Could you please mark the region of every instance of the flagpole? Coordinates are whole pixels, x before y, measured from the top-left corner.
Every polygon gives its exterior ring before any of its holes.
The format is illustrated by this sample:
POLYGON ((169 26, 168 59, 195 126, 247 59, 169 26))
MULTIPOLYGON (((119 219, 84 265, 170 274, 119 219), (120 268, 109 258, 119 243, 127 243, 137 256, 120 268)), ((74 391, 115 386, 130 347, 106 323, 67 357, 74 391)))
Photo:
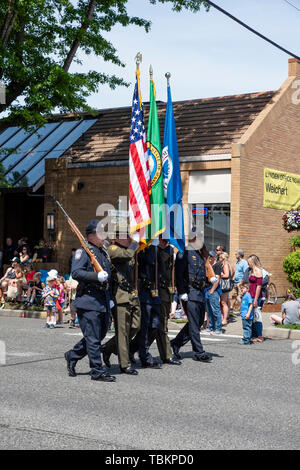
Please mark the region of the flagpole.
POLYGON ((171 75, 168 71, 165 75, 165 76, 167 80, 167 86, 170 87, 170 79, 171 75))

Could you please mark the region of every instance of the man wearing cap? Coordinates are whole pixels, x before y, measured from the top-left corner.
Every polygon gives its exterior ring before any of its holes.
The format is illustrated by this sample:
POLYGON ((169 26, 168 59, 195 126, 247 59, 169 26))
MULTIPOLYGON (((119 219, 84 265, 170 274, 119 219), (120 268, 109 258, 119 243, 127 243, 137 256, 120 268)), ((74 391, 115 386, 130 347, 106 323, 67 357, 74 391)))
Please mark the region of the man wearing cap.
POLYGON ((136 334, 140 327, 140 306, 138 297, 135 291, 135 255, 139 245, 130 238, 127 232, 127 228, 117 226, 115 238, 114 242, 109 246, 108 251, 113 267, 113 290, 115 306, 112 311, 116 330, 116 335, 108 341, 102 349, 104 361, 107 367, 111 367, 109 360, 112 353, 118 355, 120 368, 121 372, 129 375, 138 375, 138 371, 131 365, 129 354, 129 347, 130 341, 136 334))
POLYGON ((181 361, 174 357, 173 356, 168 333, 168 321, 171 310, 172 296, 172 276, 173 264, 174 250, 167 241, 160 237, 158 248, 158 255, 159 285, 159 295, 161 300, 160 311, 160 325, 155 337, 150 338, 150 345, 156 338, 157 345, 161 359, 164 364, 177 365, 181 365, 181 361))
POLYGON ((189 235, 189 244, 186 248, 183 253, 178 253, 176 258, 175 269, 176 286, 186 314, 188 318, 188 322, 179 333, 171 342, 174 355, 177 359, 181 358, 179 351, 188 341, 192 341, 192 347, 195 354, 195 360, 205 362, 209 362, 212 360, 211 356, 204 351, 200 337, 200 329, 203 324, 205 315, 205 295, 206 275, 204 258, 202 257, 201 250, 204 246, 200 233, 193 229, 189 235))
POLYGON ((155 337, 160 325, 160 309, 161 301, 158 290, 159 288, 158 259, 157 246, 151 245, 144 250, 139 252, 138 257, 139 298, 141 307, 141 326, 139 331, 131 343, 130 348, 130 352, 133 358, 134 354, 138 351, 142 367, 160 369, 161 367, 159 361, 154 360, 150 352, 151 339, 155 337))
POLYGON ((109 285, 111 273, 110 266, 110 261, 107 253, 103 247, 105 239, 103 228, 97 219, 93 219, 87 224, 86 229, 87 240, 96 258, 103 270, 99 273, 95 272, 89 256, 83 248, 78 249, 75 254, 72 265, 72 278, 79 282, 74 305, 76 309, 80 327, 83 334, 83 339, 76 344, 73 349, 65 353, 69 375, 73 377, 76 376, 75 368, 77 361, 88 355, 91 367, 91 371, 90 375, 92 380, 101 380, 107 382, 115 382, 115 377, 110 375, 104 365, 103 367, 101 356, 101 342, 105 337, 108 327, 111 304, 109 285))

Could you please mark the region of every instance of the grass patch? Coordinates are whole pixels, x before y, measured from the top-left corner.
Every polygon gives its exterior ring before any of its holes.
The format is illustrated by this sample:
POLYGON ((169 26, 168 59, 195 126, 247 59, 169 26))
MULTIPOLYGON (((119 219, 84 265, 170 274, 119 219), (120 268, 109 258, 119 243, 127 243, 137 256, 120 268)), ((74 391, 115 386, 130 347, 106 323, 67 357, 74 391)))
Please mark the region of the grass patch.
POLYGON ((290 329, 293 330, 300 330, 300 324, 288 324, 286 325, 276 325, 276 328, 290 329))
POLYGON ((25 303, 11 302, 6 302, 5 305, 4 309, 15 310, 35 311, 44 311, 44 307, 35 305, 29 306, 28 307, 23 304, 25 303))

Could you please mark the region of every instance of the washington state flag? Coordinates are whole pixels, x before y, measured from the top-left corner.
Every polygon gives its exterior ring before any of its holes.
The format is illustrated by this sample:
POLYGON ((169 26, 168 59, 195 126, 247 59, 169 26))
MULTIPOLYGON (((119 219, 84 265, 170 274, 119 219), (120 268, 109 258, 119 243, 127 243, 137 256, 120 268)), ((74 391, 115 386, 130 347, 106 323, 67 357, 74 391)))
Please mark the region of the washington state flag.
POLYGON ((165 205, 163 179, 161 149, 159 124, 156 101, 155 90, 153 79, 151 77, 150 82, 150 106, 148 127, 147 134, 147 149, 150 172, 151 186, 150 194, 151 214, 151 223, 148 227, 147 245, 149 244, 162 233, 164 232, 166 225, 165 205))

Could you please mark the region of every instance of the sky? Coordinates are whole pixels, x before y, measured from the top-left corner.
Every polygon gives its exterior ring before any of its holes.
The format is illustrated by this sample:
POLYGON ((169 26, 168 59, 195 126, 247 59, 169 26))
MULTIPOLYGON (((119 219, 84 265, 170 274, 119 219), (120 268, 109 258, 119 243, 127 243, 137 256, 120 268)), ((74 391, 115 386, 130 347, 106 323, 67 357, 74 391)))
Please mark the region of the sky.
MULTIPOLYGON (((120 59, 126 64, 125 68, 118 67, 94 56, 85 57, 81 53, 79 57, 83 60, 83 67, 73 63, 71 71, 83 71, 94 70, 117 75, 131 83, 130 88, 118 87, 113 91, 107 86, 100 86, 99 92, 88 97, 88 104, 94 108, 101 109, 114 107, 131 106, 135 76, 135 57, 137 52, 142 52, 143 61, 140 67, 142 96, 144 102, 149 101, 149 66, 152 64, 157 96, 157 100, 166 101, 166 72, 171 72, 171 85, 173 101, 213 97, 278 89, 287 77, 289 56, 264 41, 213 8, 207 13, 204 8, 198 13, 184 11, 180 13, 173 12, 170 4, 151 6, 148 0, 128 0, 128 13, 134 16, 139 16, 151 21, 152 25, 149 34, 137 26, 115 27, 104 36, 116 47, 120 59)), ((216 4, 296 55, 300 55, 300 12, 283 0, 214 0, 216 4)), ((290 0, 296 7, 300 9, 300 0, 290 0)))

